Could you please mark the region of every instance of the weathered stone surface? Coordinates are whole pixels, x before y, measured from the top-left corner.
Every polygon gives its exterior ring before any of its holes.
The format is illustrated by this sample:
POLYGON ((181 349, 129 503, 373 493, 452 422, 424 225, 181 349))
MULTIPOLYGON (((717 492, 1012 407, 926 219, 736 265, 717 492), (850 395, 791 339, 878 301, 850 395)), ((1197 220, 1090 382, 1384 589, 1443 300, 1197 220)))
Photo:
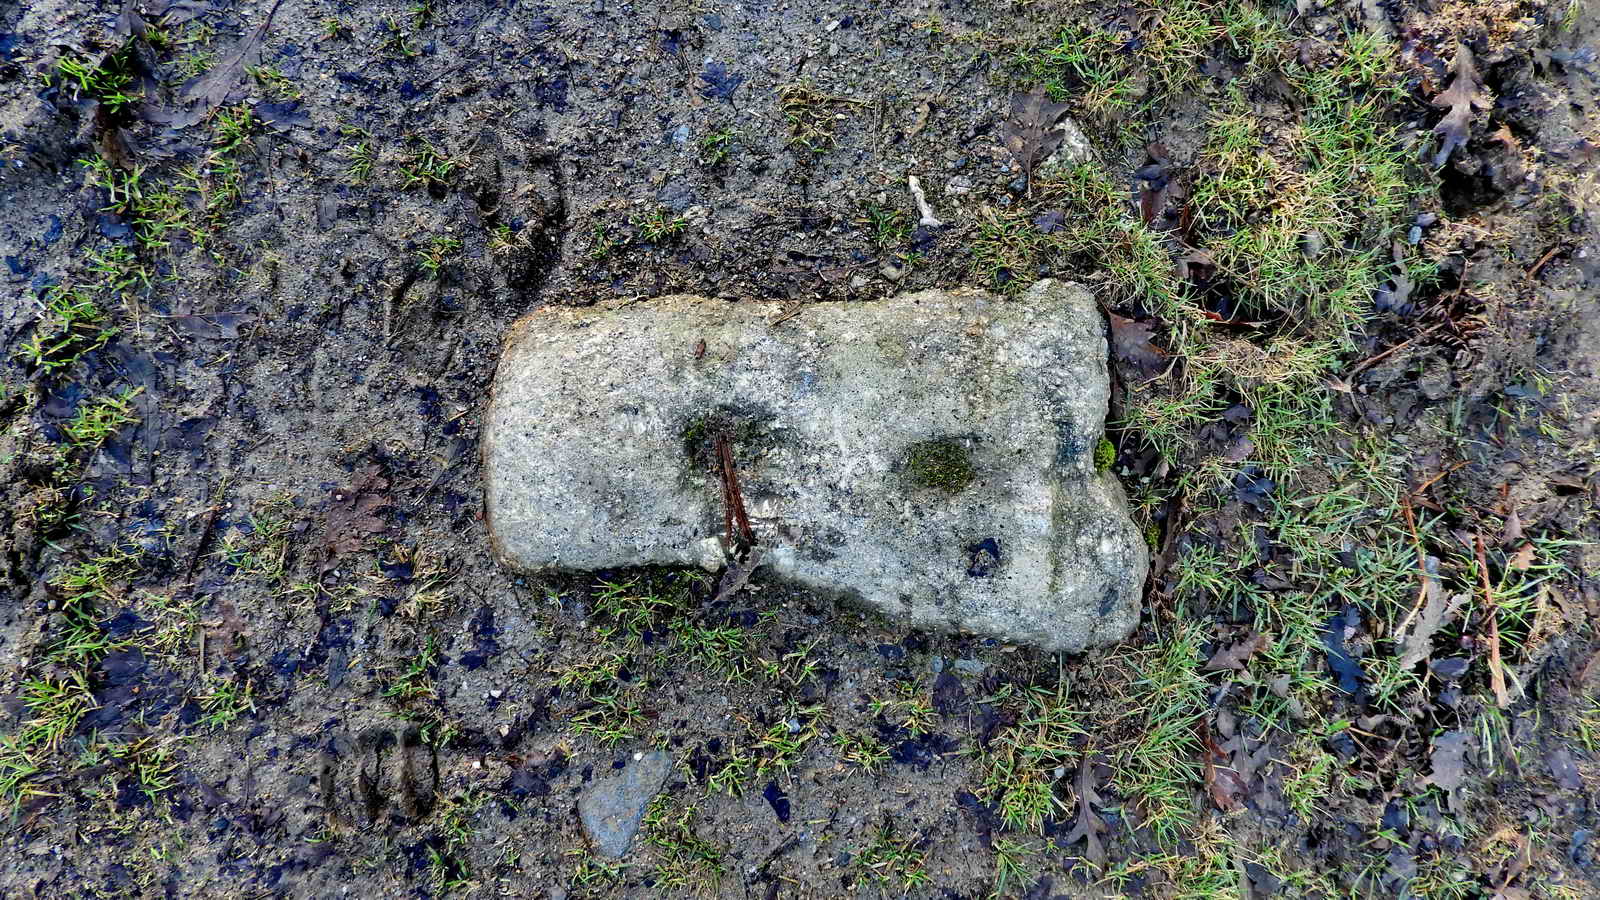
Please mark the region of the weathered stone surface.
POLYGON ((1109 394, 1102 318, 1083 287, 1044 280, 1013 300, 971 290, 921 292, 878 302, 815 304, 782 322, 780 305, 675 296, 599 309, 545 308, 520 321, 506 343, 485 425, 486 506, 493 544, 503 563, 520 570, 582 570, 650 564, 720 564, 725 503, 711 463, 711 437, 730 435, 749 516, 769 572, 866 603, 903 625, 970 631, 1072 652, 1125 637, 1136 624, 1149 555, 1114 476, 1094 470, 1109 394))
POLYGON ((581 824, 586 836, 597 853, 612 858, 620 858, 626 854, 650 802, 663 786, 672 769, 672 758, 662 751, 652 751, 631 762, 619 772, 595 782, 582 793, 578 804, 581 824))

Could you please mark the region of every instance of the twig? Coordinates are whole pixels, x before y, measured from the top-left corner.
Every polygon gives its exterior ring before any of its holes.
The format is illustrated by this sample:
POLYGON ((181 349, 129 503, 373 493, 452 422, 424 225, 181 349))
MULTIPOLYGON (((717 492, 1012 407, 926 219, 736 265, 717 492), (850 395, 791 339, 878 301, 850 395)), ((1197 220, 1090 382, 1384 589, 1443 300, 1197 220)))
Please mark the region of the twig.
POLYGON ((1359 364, 1347 373, 1346 378, 1352 378, 1366 369, 1396 352, 1427 336, 1440 328, 1446 323, 1440 321, 1422 332, 1383 352, 1371 357, 1359 364))
POLYGON ((1458 303, 1463 295, 1467 281, 1467 275, 1470 265, 1470 257, 1463 256, 1462 265, 1462 271, 1458 281, 1458 286, 1452 301, 1454 303, 1458 303))
MULTIPOLYGON (((733 515, 733 503, 725 468, 722 472, 722 476, 719 480, 722 488, 724 520, 724 530, 728 546, 728 552, 733 555, 737 549, 737 543, 734 538, 733 515)), ((715 446, 719 465, 723 464, 723 453, 726 442, 725 438, 718 436, 715 446)))
POLYGON ((730 544, 736 546, 741 542, 746 546, 754 546, 757 542, 750 524, 742 499, 730 444, 725 434, 717 438, 716 447, 722 467, 725 503, 725 524, 730 544), (733 531, 733 524, 737 524, 739 534, 737 542, 733 531))
POLYGON ((1173 547, 1182 526, 1182 519, 1185 507, 1185 497, 1181 488, 1169 502, 1166 521, 1166 532, 1157 553, 1151 562, 1147 578, 1146 597, 1154 596, 1158 588, 1157 582, 1164 574, 1170 563, 1173 547))
POLYGON ((1485 546, 1481 533, 1475 532, 1476 556, 1484 598, 1488 629, 1490 676, 1491 687, 1496 697, 1497 707, 1504 708, 1509 705, 1501 658, 1496 606, 1488 574, 1485 546))
POLYGON ((777 317, 768 322, 769 327, 779 324, 795 317, 801 312, 804 307, 804 302, 796 302, 794 306, 783 312, 777 317))
POLYGON ((1541 257, 1527 272, 1527 276, 1530 280, 1536 277, 1545 265, 1560 252, 1565 249, 1565 245, 1558 243, 1545 253, 1541 257))
POLYGON ((1420 580, 1418 596, 1411 610, 1392 631, 1392 637, 1398 639, 1414 617, 1421 609, 1427 596, 1427 591, 1430 581, 1424 558, 1424 554, 1410 500, 1410 495, 1402 495, 1402 506, 1406 522, 1413 541, 1420 580))
POLYGON ((1441 479, 1465 466, 1467 461, 1461 461, 1441 471, 1410 493, 1410 497, 1418 497, 1434 484, 1441 479))

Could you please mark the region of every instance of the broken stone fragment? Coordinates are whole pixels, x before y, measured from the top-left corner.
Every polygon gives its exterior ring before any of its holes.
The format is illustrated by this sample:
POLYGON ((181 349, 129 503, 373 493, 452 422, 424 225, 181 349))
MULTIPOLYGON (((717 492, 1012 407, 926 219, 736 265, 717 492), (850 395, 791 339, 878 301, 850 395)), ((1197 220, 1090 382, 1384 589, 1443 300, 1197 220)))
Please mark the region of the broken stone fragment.
POLYGON ((1149 554, 1114 475, 1095 471, 1109 393, 1104 325, 1092 296, 1081 286, 1044 280, 1013 300, 974 290, 931 290, 876 302, 815 304, 786 319, 780 304, 674 296, 601 308, 548 307, 523 318, 511 332, 497 374, 484 431, 486 510, 495 553, 510 568, 528 571, 725 563, 727 517, 717 441, 726 441, 766 572, 872 607, 900 626, 968 631, 1055 650, 1078 651, 1124 638, 1136 625, 1149 554))
POLYGON ((619 772, 598 780, 584 791, 578 803, 581 824, 586 836, 597 853, 609 858, 621 858, 626 854, 650 802, 661 789, 672 770, 672 759, 663 751, 651 751, 632 761, 619 772))
POLYGON ((1063 135, 1060 145, 1040 166, 1040 170, 1048 170, 1054 167, 1071 167, 1095 161, 1095 156, 1092 144, 1083 131, 1071 117, 1064 117, 1053 127, 1063 135))

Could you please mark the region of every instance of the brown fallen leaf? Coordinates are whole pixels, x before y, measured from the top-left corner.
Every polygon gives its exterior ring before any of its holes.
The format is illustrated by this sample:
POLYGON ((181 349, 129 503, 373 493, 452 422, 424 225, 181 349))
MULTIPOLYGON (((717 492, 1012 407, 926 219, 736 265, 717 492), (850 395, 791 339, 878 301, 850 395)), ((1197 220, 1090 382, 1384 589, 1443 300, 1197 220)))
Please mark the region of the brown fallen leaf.
POLYGON ((138 8, 136 0, 123 0, 122 7, 112 26, 112 33, 116 37, 125 39, 136 36, 142 38, 146 35, 148 28, 147 24, 142 17, 138 8))
POLYGON ((1243 639, 1228 647, 1218 650, 1203 667, 1204 671, 1234 670, 1241 671, 1246 668, 1246 663, 1252 655, 1266 646, 1268 641, 1266 635, 1253 631, 1243 639))
POLYGON ((1404 630, 1408 622, 1401 622, 1402 634, 1396 634, 1400 642, 1399 663, 1403 669, 1408 669, 1431 657, 1433 637, 1453 619, 1456 613, 1470 597, 1463 593, 1446 596, 1437 573, 1438 559, 1429 556, 1424 564, 1424 595, 1414 617, 1409 620, 1410 630, 1404 630))
POLYGON ((356 482, 351 487, 336 489, 326 514, 321 542, 322 564, 321 572, 325 573, 332 570, 339 556, 358 551, 364 546, 367 537, 387 530, 387 523, 376 515, 379 511, 392 505, 392 499, 384 491, 389 485, 376 466, 368 466, 357 474, 356 482))
POLYGON ((1237 740, 1238 746, 1232 757, 1232 770, 1237 773, 1242 782, 1247 786, 1254 782, 1258 775, 1264 776, 1270 773, 1273 764, 1271 744, 1263 741, 1252 751, 1249 747, 1249 742, 1242 739, 1237 740))
POLYGON ((127 132, 116 123, 115 118, 106 104, 98 104, 95 111, 94 124, 97 145, 103 158, 125 171, 132 172, 137 169, 137 151, 127 132))
POLYGON ((1242 806, 1242 798, 1248 790, 1242 775, 1233 769, 1217 765, 1217 763, 1227 763, 1229 756, 1214 740, 1208 730, 1204 730, 1203 737, 1204 776, 1208 792, 1217 808, 1225 812, 1237 810, 1242 806))
POLYGON ((1464 783, 1468 734, 1461 730, 1449 730, 1438 735, 1433 739, 1431 755, 1432 772, 1423 778, 1423 784, 1436 786, 1451 794, 1464 783))
POLYGON ((1175 260, 1175 270, 1178 278, 1183 281, 1202 284, 1210 280, 1216 269, 1215 255, 1209 250, 1197 249, 1189 251, 1175 260))
POLYGON ((1432 131, 1442 137, 1440 148, 1433 157, 1432 164, 1435 168, 1442 166, 1454 150, 1467 141, 1473 113, 1490 109, 1492 99, 1484 89, 1483 81, 1476 69, 1471 52, 1465 44, 1459 44, 1453 68, 1454 78, 1450 86, 1432 99, 1432 105, 1449 110, 1432 131))
POLYGON ((1506 518, 1501 537, 1501 543, 1505 545, 1513 544, 1523 539, 1524 531, 1519 512, 1513 507, 1506 518))
POLYGON ((1151 226, 1167 205, 1169 189, 1172 185, 1170 181, 1163 184, 1158 188, 1145 184, 1141 186, 1139 202, 1141 222, 1147 227, 1151 226))
POLYGON ((1031 193, 1031 173, 1035 166, 1058 148, 1065 137, 1065 132, 1056 127, 1070 109, 1070 104, 1051 102, 1043 87, 1039 86, 1028 92, 1016 92, 1012 95, 1010 113, 1002 128, 1003 145, 1023 169, 1031 193))
POLYGON ((1116 357, 1145 371, 1153 371, 1163 365, 1166 355, 1165 351, 1153 344, 1154 322, 1141 322, 1112 313, 1108 313, 1111 329, 1111 346, 1116 357))
POLYGON ((205 625, 207 637, 213 648, 219 650, 226 656, 233 657, 244 645, 246 628, 245 623, 237 608, 231 601, 224 599, 217 602, 218 619, 205 625))
POLYGON ((1522 545, 1511 557, 1508 562, 1509 566, 1518 570, 1525 571, 1533 564, 1535 553, 1535 546, 1530 542, 1522 545))
POLYGON ((1248 459, 1255 450, 1255 445, 1247 436, 1241 435, 1232 442, 1222 456, 1228 461, 1238 463, 1248 459))
POLYGON ((1561 745, 1546 753, 1546 762, 1552 777, 1562 788, 1574 791, 1581 790, 1584 786, 1582 775, 1569 750, 1561 745))
POLYGON ((191 79, 182 86, 178 104, 172 107, 163 107, 151 102, 146 104, 142 114, 146 120, 176 128, 186 128, 204 119, 221 106, 240 88, 248 67, 256 64, 260 57, 262 43, 283 0, 274 0, 260 23, 241 38, 235 47, 205 73, 191 79))
POLYGON ((1104 862, 1107 855, 1100 836, 1109 828, 1092 805, 1101 802, 1096 790, 1091 756, 1086 753, 1081 760, 1075 786, 1078 802, 1077 818, 1072 830, 1060 840, 1060 846, 1067 847, 1080 840, 1085 840, 1085 857, 1097 865, 1104 862))
POLYGON ((730 599, 740 591, 748 582, 761 561, 761 550, 752 547, 743 563, 735 559, 729 563, 719 581, 718 586, 713 602, 713 607, 730 599))

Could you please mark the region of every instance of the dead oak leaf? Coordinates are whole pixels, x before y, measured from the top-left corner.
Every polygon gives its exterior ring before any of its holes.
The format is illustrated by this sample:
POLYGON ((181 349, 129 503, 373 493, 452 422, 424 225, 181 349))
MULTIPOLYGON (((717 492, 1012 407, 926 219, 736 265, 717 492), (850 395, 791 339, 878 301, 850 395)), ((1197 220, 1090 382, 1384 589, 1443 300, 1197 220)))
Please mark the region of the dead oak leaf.
POLYGON ((1215 671, 1224 670, 1243 671, 1249 658, 1268 644, 1267 636, 1259 632, 1252 632, 1243 639, 1214 653, 1204 667, 1204 671, 1215 671))
POLYGON ((1431 657, 1433 640, 1436 634, 1453 620, 1456 613, 1469 599, 1465 593, 1446 595, 1438 575, 1438 559, 1429 556, 1424 565, 1424 575, 1419 605, 1414 614, 1402 623, 1402 633, 1399 637, 1399 665, 1406 670, 1431 657), (1403 626, 1410 624, 1408 631, 1403 626))
POLYGON ((149 121, 179 129, 191 126, 201 121, 241 92, 248 68, 259 62, 263 41, 283 0, 274 0, 260 23, 252 30, 244 35, 233 48, 205 73, 191 79, 182 86, 176 106, 164 107, 151 102, 145 105, 142 116, 149 121))
POLYGON ((392 505, 392 499, 385 493, 388 483, 376 466, 369 466, 359 473, 352 487, 336 489, 326 514, 321 544, 323 573, 331 571, 339 556, 358 551, 363 547, 367 537, 387 530, 387 523, 376 513, 392 505))
POLYGON ((1111 331, 1111 345, 1114 355, 1119 359, 1147 372, 1157 370, 1164 362, 1167 353, 1153 343, 1154 322, 1141 322, 1112 313, 1108 313, 1111 331))
POLYGON ((205 624, 206 634, 213 647, 218 648, 227 656, 231 658, 245 645, 246 623, 235 605, 230 601, 224 599, 217 602, 217 620, 205 624))
POLYGON ((1007 150, 1022 167, 1031 187, 1031 175, 1034 167, 1058 148, 1064 139, 1066 132, 1056 127, 1070 110, 1070 104, 1051 102, 1042 85, 1029 92, 1014 92, 1011 98, 1010 112, 1002 128, 1002 139, 1007 150))
POLYGON ((1215 742, 1208 729, 1204 735, 1204 777, 1208 792, 1217 808, 1225 812, 1230 812, 1243 807, 1242 799, 1247 791, 1245 780, 1238 771, 1225 766, 1230 756, 1215 742))
POLYGON ((1465 782, 1466 753, 1468 748, 1468 734, 1461 730, 1450 730, 1440 734, 1433 739, 1431 754, 1432 772, 1423 779, 1423 784, 1436 786, 1451 794, 1465 782))
POLYGON ((1095 864, 1103 863, 1107 856, 1101 836, 1109 829, 1105 822, 1093 808, 1093 804, 1101 802, 1096 789, 1092 760, 1086 753, 1081 760, 1075 786, 1078 802, 1077 819, 1071 831, 1060 839, 1059 846, 1066 847, 1080 840, 1085 840, 1085 857, 1095 864))
POLYGON ((1453 69, 1454 78, 1450 86, 1432 99, 1432 105, 1449 110, 1432 131, 1442 137, 1439 149, 1433 157, 1432 164, 1435 168, 1442 166, 1454 150, 1466 142, 1474 113, 1489 109, 1492 101, 1475 66, 1471 52, 1464 44, 1459 44, 1453 69))

